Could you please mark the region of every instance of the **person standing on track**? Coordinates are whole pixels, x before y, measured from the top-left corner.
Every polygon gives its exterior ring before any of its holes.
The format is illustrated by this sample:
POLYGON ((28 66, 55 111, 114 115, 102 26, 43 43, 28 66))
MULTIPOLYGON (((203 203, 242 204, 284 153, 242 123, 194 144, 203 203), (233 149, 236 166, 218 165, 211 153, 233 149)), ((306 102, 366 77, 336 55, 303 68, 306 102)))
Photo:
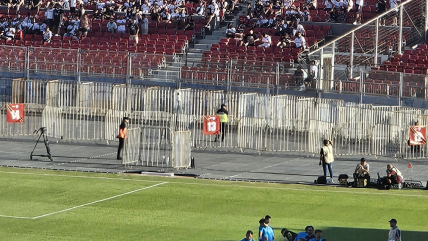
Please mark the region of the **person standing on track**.
POLYGON ((119 134, 117 137, 119 138, 119 143, 117 155, 117 160, 122 160, 121 153, 124 146, 124 141, 127 136, 127 128, 129 120, 129 118, 128 117, 124 117, 120 125, 119 134))
POLYGON ((220 134, 216 136, 215 141, 217 141, 221 134, 221 139, 222 143, 224 140, 226 129, 226 124, 228 121, 228 115, 227 106, 224 104, 222 104, 220 109, 217 111, 217 115, 219 115, 221 124, 220 125, 220 134))
POLYGON ((324 141, 324 145, 321 149, 320 154, 320 160, 319 165, 322 165, 323 169, 324 176, 328 177, 327 176, 327 167, 332 180, 333 182, 333 171, 332 164, 334 161, 333 151, 332 142, 329 140, 325 139, 324 141))

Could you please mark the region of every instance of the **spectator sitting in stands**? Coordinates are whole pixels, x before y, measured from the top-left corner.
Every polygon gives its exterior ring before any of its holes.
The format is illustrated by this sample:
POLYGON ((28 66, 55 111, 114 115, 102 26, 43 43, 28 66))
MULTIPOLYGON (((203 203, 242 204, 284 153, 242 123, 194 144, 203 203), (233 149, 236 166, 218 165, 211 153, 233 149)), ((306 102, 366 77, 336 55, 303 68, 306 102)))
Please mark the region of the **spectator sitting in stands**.
POLYGON ((263 8, 262 16, 263 15, 267 17, 265 18, 270 18, 271 14, 273 13, 272 4, 270 1, 267 1, 263 8))
POLYGON ((265 16, 261 15, 260 16, 256 24, 257 27, 259 28, 263 28, 268 27, 269 23, 269 20, 263 17, 265 16))
POLYGON ((354 6, 354 2, 353 1, 355 0, 345 0, 344 6, 346 10, 346 12, 350 12, 352 11, 354 6))
POLYGON ((307 0, 306 3, 307 6, 309 10, 316 10, 317 8, 317 1, 315 0, 307 0))
POLYGON ((271 36, 267 35, 269 34, 263 33, 262 38, 262 44, 257 47, 261 47, 268 48, 270 47, 272 42, 271 40, 271 36))
POLYGON ((251 31, 243 37, 245 38, 243 39, 245 47, 246 46, 255 46, 255 42, 259 40, 256 34, 253 33, 253 30, 249 30, 251 31))
POLYGON ((150 9, 151 5, 147 0, 145 0, 143 4, 141 6, 141 10, 143 14, 148 14, 150 13, 150 9))
POLYGON ((190 15, 189 14, 186 20, 186 25, 185 30, 193 30, 195 26, 195 23, 192 16, 190 15))
POLYGON ((277 42, 277 47, 283 48, 287 48, 290 47, 291 40, 288 33, 286 33, 285 36, 281 36, 281 37, 278 43, 277 42))
POLYGON ((42 35, 45 31, 47 27, 46 23, 42 23, 44 22, 40 19, 39 18, 38 22, 34 23, 31 29, 31 33, 34 34, 38 35, 42 35))
POLYGON ((101 20, 103 20, 103 16, 100 10, 96 9, 95 11, 94 9, 94 13, 92 17, 92 20, 96 19, 101 20))
POLYGON ((297 24, 296 28, 293 29, 293 35, 295 36, 299 33, 301 33, 302 36, 305 36, 306 34, 306 32, 302 24, 298 23, 300 24, 297 24))
POLYGON ((277 22, 277 24, 276 28, 277 32, 276 35, 279 36, 284 36, 287 32, 287 25, 284 19, 283 19, 279 22, 277 22))
POLYGON ((303 9, 304 10, 300 12, 301 15, 303 20, 301 21, 310 21, 310 12, 308 7, 306 6, 304 6, 303 9))
POLYGON ((200 2, 200 7, 199 5, 196 9, 196 15, 201 16, 205 15, 206 9, 206 3, 203 1, 200 2))
POLYGON ((236 30, 233 26, 233 24, 231 23, 229 23, 228 28, 226 30, 226 37, 229 38, 235 38, 236 30))
POLYGON ((117 28, 118 28, 116 23, 115 23, 113 18, 110 18, 109 23, 108 21, 106 28, 107 26, 107 32, 112 33, 112 35, 117 32, 117 28))
POLYGON ((297 238, 296 236, 295 241, 297 241, 301 238, 303 238, 305 240, 309 240, 315 237, 313 234, 314 230, 314 227, 312 226, 308 226, 305 228, 305 232, 302 232, 298 233, 297 238))
POLYGON ((165 8, 160 14, 159 18, 159 22, 161 22, 161 21, 166 23, 170 23, 171 21, 171 15, 168 10, 168 9, 165 8))
POLYGON ((296 48, 298 48, 305 49, 306 47, 306 41, 305 39, 299 31, 297 34, 297 36, 294 41, 296 48))
POLYGON ((126 1, 121 8, 118 9, 121 11, 125 11, 129 8, 132 8, 134 6, 133 2, 130 2, 130 0, 126 0, 126 1))
POLYGON ((328 0, 324 2, 325 7, 325 11, 329 14, 331 20, 334 20, 335 18, 334 14, 334 10, 332 0, 328 0))
POLYGON ((0 39, 4 39, 7 40, 8 38, 5 34, 5 33, 4 29, 0 27, 0 39))
POLYGON ((281 5, 279 0, 275 0, 273 6, 272 4, 272 9, 274 13, 275 16, 281 16, 282 14, 282 10, 281 5))
POLYGON ((11 40, 15 39, 16 30, 15 27, 14 28, 11 22, 10 22, 8 27, 6 28, 5 29, 5 35, 7 39, 11 40))
POLYGON ((50 43, 53 35, 52 32, 51 32, 49 27, 47 27, 46 30, 43 35, 43 43, 48 42, 46 43, 50 43))
POLYGON ((20 7, 23 5, 24 5, 24 0, 9 0, 9 2, 7 4, 7 15, 11 14, 10 13, 10 8, 16 8, 16 14, 19 14, 20 7))

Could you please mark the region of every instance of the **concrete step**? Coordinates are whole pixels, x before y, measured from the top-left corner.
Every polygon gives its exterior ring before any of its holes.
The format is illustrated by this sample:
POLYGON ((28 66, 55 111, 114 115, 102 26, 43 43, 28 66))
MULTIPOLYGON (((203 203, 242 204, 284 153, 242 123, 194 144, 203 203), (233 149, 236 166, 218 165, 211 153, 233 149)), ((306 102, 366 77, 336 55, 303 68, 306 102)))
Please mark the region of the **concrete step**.
POLYGON ((196 45, 195 43, 194 49, 203 50, 210 50, 211 48, 212 43, 197 43, 196 45))
POLYGON ((196 49, 194 48, 190 49, 190 47, 188 53, 197 53, 201 54, 207 49, 196 49))

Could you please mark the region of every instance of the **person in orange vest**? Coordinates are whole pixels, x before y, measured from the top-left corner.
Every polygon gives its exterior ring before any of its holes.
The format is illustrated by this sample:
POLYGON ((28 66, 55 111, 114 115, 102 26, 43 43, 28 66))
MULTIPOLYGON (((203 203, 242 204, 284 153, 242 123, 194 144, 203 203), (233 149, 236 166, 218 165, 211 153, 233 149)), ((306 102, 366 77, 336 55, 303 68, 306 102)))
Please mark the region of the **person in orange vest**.
POLYGON ((129 120, 129 118, 128 117, 124 117, 120 125, 119 134, 117 137, 119 138, 119 143, 117 155, 117 160, 122 160, 121 153, 122 150, 124 146, 124 141, 127 136, 127 127, 129 120))

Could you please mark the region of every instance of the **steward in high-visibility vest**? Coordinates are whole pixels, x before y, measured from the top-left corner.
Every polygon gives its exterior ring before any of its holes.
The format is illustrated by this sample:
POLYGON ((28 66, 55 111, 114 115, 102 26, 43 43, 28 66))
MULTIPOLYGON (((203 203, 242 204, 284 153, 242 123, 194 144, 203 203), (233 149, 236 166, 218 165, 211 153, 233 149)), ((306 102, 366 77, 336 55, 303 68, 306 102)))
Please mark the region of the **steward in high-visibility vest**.
MULTIPOLYGON (((222 104, 220 109, 217 111, 217 115, 219 115, 221 124, 220 127, 221 141, 225 141, 224 140, 226 129, 226 124, 228 121, 228 115, 227 106, 224 104, 222 104)), ((218 140, 220 135, 217 135, 215 141, 217 141, 218 140)))
POLYGON ((124 141, 127 136, 127 127, 129 120, 129 118, 128 117, 124 117, 120 125, 119 130, 119 135, 116 137, 119 138, 119 143, 117 155, 117 160, 121 160, 121 152, 124 146, 124 141))

